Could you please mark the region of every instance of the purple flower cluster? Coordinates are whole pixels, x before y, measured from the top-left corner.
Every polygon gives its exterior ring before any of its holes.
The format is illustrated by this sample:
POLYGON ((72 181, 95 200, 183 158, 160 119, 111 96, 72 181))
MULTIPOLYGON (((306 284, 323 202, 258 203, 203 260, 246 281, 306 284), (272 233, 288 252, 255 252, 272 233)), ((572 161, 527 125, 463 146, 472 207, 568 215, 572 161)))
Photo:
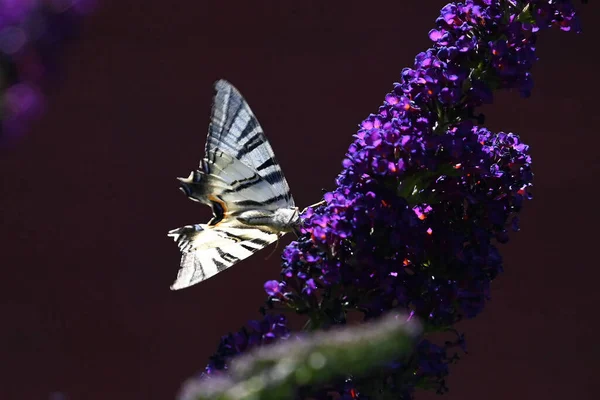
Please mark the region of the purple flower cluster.
POLYGON ((41 113, 43 104, 42 94, 51 75, 56 75, 57 58, 65 41, 73 38, 78 29, 81 17, 93 8, 96 0, 0 0, 0 73, 2 77, 0 84, 0 139, 5 140, 22 132, 26 127, 27 121, 34 119, 41 113))
MULTIPOLYGON (((484 116, 475 114, 476 107, 491 102, 493 90, 516 89, 526 97, 532 89, 531 68, 536 58, 534 47, 539 29, 557 25, 562 30, 580 30, 573 5, 567 0, 524 1, 468 0, 446 5, 429 34, 434 46, 416 56, 413 68, 406 68, 378 111, 363 121, 348 150, 335 189, 324 196, 325 204, 304 212, 300 238, 284 248, 282 280, 265 283, 269 308, 274 311, 283 306, 308 316, 311 329, 345 323, 349 313, 360 312, 366 321, 398 307, 423 320, 427 332, 448 331, 462 318, 472 318, 481 312, 489 295, 491 281, 502 271, 502 259, 495 243, 508 242, 508 232, 518 230, 518 216, 533 178, 528 146, 514 133, 494 133, 483 127, 484 116)), ((448 364, 455 360, 447 354, 448 348, 424 340, 411 364, 391 366, 379 380, 345 382, 338 390, 340 395, 364 398, 385 388, 410 399, 413 387, 424 386, 444 391, 448 364)))
POLYGON ((339 316, 329 315, 331 323, 341 323, 346 310, 358 309, 369 319, 395 307, 409 309, 437 326, 450 326, 464 314, 471 317, 481 312, 490 282, 501 271, 501 258, 491 239, 506 243, 508 226, 518 229, 516 216, 533 178, 527 148, 514 134, 494 134, 467 121, 451 126, 444 135, 435 135, 431 124, 428 131, 415 131, 413 126, 421 126, 408 118, 380 121, 380 117, 371 117, 364 123, 348 153, 344 171, 338 178, 338 189, 325 195, 326 205, 306 213, 301 238, 284 250, 284 281, 277 284, 277 293, 269 292, 272 300, 290 304, 298 311, 323 308, 325 299, 319 299, 315 288, 337 287, 338 297, 327 296, 328 308, 337 307, 339 316), (403 123, 412 132, 404 136, 397 133, 403 123), (382 164, 389 166, 384 170, 378 166, 382 164))

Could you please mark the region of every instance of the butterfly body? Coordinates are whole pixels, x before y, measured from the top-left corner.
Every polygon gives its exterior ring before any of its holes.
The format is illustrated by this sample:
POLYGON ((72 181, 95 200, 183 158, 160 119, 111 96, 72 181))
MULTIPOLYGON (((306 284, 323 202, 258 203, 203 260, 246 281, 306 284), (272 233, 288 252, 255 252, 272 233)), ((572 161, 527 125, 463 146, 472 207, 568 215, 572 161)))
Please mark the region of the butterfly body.
POLYGON ((221 80, 215 84, 216 93, 214 98, 211 119, 204 157, 197 170, 191 172, 187 178, 178 178, 181 190, 192 200, 211 206, 214 217, 206 224, 189 225, 170 231, 168 235, 174 238, 182 254, 180 269, 175 283, 170 288, 174 290, 184 288, 209 278, 274 242, 283 235, 296 229, 300 221, 298 209, 295 205, 286 181, 259 123, 240 93, 228 82, 221 80))
POLYGON ((299 212, 297 208, 289 208, 285 209, 279 209, 274 211, 256 210, 245 211, 236 218, 241 222, 249 226, 261 227, 274 233, 285 233, 292 232, 298 224, 299 220, 299 212))

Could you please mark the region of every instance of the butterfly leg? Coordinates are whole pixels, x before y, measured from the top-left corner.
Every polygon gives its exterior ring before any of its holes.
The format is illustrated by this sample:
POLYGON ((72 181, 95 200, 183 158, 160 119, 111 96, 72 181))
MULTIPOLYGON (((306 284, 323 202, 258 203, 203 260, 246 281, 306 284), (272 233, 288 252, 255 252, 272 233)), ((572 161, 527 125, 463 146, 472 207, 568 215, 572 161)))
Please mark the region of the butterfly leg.
POLYGON ((277 239, 275 247, 274 247, 272 252, 266 257, 265 256, 265 260, 269 259, 275 252, 277 250, 279 242, 280 235, 277 235, 277 239))

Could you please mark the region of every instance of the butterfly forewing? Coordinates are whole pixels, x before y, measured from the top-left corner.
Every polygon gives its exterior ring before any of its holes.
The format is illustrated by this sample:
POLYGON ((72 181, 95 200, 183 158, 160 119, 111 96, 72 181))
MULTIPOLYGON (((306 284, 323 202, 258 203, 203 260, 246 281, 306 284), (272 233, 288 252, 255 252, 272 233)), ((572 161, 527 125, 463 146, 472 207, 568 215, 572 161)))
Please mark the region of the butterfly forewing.
POLYGON ((215 85, 216 93, 214 97, 211 119, 206 146, 206 155, 215 150, 220 150, 239 160, 246 165, 257 172, 263 179, 271 185, 276 196, 280 196, 281 200, 272 203, 271 208, 294 207, 294 202, 288 184, 275 157, 274 153, 257 119, 251 110, 248 104, 236 88, 225 80, 219 80, 215 85))

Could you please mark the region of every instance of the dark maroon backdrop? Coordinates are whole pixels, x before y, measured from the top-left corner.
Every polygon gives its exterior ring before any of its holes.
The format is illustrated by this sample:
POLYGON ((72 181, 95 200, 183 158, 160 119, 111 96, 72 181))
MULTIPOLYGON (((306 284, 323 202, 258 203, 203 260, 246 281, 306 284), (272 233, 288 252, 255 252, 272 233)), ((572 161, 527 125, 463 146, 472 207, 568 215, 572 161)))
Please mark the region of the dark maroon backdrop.
MULTIPOLYGON (((64 58, 67 80, 50 96, 47 112, 14 149, 0 153, 1 192, 0 363, 0 400, 47 399, 50 392, 63 392, 67 399, 173 399, 182 381, 203 368, 222 334, 240 328, 264 301, 263 281, 278 277, 280 250, 267 260, 268 250, 204 283, 179 292, 168 290, 178 270, 179 251, 165 233, 172 227, 207 221, 209 210, 188 200, 177 189, 176 176, 187 176, 202 156, 214 80, 226 77, 247 97, 272 143, 299 206, 318 201, 322 188, 332 189, 343 155, 359 122, 377 108, 404 66, 412 65, 413 57, 429 45, 427 34, 444 1, 288 1, 174 2, 140 0, 108 2, 89 20, 81 39, 70 46, 64 58)), ((600 16, 597 5, 587 5, 584 16, 587 33, 544 32, 539 43, 539 62, 533 73, 537 85, 531 98, 523 101, 516 93, 502 93, 487 111, 489 128, 519 133, 533 147, 536 199, 525 206, 521 230, 503 250, 506 271, 493 285, 493 299, 479 318, 460 324, 467 333, 470 354, 452 369, 448 399, 596 398, 599 349, 597 339, 598 213, 594 184, 600 171, 598 159, 598 92, 597 32, 593 26, 600 16)), ((431 399, 434 395, 423 393, 418 397, 431 399)))

